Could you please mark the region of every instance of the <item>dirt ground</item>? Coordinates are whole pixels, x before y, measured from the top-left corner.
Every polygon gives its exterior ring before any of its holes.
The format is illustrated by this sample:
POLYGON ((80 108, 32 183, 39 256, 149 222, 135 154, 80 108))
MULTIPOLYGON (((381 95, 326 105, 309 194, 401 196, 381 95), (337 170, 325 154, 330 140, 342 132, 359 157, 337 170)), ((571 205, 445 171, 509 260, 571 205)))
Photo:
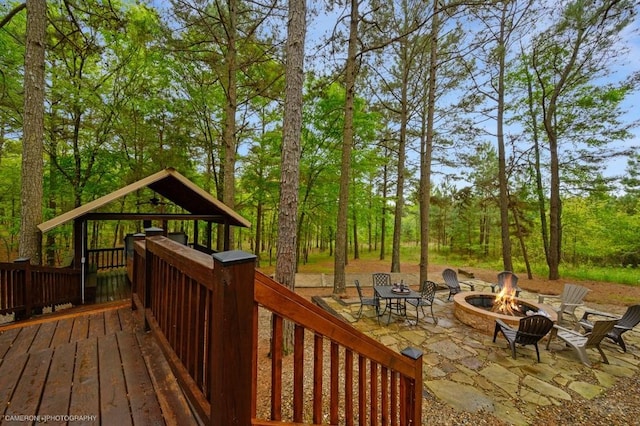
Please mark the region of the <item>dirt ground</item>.
MULTIPOLYGON (((565 283, 579 284, 591 289, 584 300, 589 304, 597 304, 599 309, 604 309, 608 307, 624 307, 640 303, 640 286, 633 286, 604 282, 561 279, 554 282, 543 277, 534 276, 531 280, 527 278, 526 273, 517 272, 519 279, 518 284, 522 289, 536 293, 549 294, 560 294, 565 283)), ((349 264, 346 269, 346 273, 390 272, 390 261, 368 260, 350 260, 349 264)), ((461 267, 463 271, 473 274, 475 278, 490 282, 495 282, 497 274, 501 271, 469 267, 461 267)), ((307 273, 320 272, 331 273, 333 260, 332 258, 325 264, 315 264, 311 267, 301 266, 299 272, 307 273)), ((443 270, 451 266, 445 265, 430 265, 429 270, 429 277, 437 282, 442 282, 441 274, 443 270)), ((419 266, 414 264, 401 264, 401 271, 405 273, 419 273, 419 266)), ((332 290, 316 290, 314 295, 320 295, 318 291, 324 293, 332 290)), ((264 272, 273 273, 268 267, 264 272)), ((640 269, 637 276, 640 280, 640 269)), ((460 273, 460 279, 465 277, 460 273)), ((616 311, 620 309, 612 309, 616 311)))

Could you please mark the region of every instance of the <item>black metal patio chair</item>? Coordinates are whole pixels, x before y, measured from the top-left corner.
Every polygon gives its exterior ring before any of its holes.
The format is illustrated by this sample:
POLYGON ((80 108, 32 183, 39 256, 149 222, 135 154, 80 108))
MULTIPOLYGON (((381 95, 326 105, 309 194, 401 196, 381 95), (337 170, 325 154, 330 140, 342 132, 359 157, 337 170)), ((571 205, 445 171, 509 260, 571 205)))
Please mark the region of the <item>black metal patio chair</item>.
POLYGON ((429 306, 431 311, 431 315, 433 320, 436 325, 438 320, 434 317, 433 306, 437 284, 431 281, 426 280, 420 285, 420 289, 421 299, 408 299, 407 303, 415 307, 416 309, 416 325, 419 319, 419 315, 418 308, 422 310, 423 315, 426 316, 424 309, 425 306, 429 306))
POLYGON ((354 280, 360 301, 360 307, 357 316, 357 322, 360 319, 364 306, 368 306, 375 307, 376 317, 379 324, 379 299, 375 295, 374 291, 374 297, 372 298, 365 297, 362 290, 358 279, 354 280))

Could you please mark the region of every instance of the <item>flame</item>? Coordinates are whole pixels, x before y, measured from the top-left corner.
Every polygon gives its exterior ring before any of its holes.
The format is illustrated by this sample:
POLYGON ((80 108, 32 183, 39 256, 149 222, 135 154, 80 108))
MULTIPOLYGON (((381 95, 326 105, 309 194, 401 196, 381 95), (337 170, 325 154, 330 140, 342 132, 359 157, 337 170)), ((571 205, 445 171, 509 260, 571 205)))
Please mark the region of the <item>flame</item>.
POLYGON ((501 313, 507 315, 514 315, 514 313, 519 311, 518 305, 515 296, 516 290, 512 286, 511 281, 511 277, 506 277, 503 288, 497 295, 494 302, 493 307, 491 311, 501 313))

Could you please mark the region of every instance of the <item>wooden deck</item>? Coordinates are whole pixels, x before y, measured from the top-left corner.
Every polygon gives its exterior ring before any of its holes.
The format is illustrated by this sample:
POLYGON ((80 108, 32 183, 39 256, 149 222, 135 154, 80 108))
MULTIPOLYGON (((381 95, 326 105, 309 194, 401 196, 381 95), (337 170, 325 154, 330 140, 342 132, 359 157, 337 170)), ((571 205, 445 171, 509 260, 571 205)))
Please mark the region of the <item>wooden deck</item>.
POLYGON ((197 424, 167 363, 151 335, 141 331, 130 307, 130 300, 106 305, 86 306, 70 312, 63 311, 23 323, 15 323, 0 327, 0 423, 4 425, 17 424, 34 424, 45 421, 55 425, 138 425, 197 424))
POLYGON ((131 300, 131 286, 127 277, 126 269, 112 270, 114 271, 101 272, 97 274, 96 299, 97 304, 107 303, 126 299, 131 300))

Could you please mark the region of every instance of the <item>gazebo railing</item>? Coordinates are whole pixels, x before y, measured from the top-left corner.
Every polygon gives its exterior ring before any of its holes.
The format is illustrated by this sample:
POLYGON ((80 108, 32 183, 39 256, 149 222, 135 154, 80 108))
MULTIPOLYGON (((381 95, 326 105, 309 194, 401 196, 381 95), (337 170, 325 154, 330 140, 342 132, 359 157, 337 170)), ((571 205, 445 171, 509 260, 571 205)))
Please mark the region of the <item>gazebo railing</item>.
POLYGON ((125 256, 125 247, 117 247, 111 248, 88 249, 88 264, 90 268, 96 271, 115 269, 119 268, 123 268, 127 266, 125 256))

